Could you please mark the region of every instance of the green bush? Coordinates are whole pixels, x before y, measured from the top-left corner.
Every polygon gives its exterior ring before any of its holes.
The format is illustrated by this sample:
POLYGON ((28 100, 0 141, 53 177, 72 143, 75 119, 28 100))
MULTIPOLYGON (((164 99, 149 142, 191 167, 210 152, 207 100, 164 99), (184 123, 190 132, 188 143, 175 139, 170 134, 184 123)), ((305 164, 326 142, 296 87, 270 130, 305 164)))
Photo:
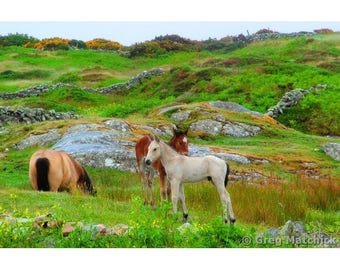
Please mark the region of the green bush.
POLYGON ((13 46, 22 46, 28 43, 32 43, 33 44, 39 41, 38 39, 31 36, 29 36, 26 34, 21 34, 18 33, 14 34, 9 34, 5 36, 0 36, 0 47, 13 46))
POLYGON ((22 71, 20 71, 6 70, 0 73, 0 79, 18 80, 19 79, 31 79, 40 78, 40 79, 44 78, 48 78, 51 74, 50 72, 45 70, 36 69, 34 70, 20 72, 22 71))

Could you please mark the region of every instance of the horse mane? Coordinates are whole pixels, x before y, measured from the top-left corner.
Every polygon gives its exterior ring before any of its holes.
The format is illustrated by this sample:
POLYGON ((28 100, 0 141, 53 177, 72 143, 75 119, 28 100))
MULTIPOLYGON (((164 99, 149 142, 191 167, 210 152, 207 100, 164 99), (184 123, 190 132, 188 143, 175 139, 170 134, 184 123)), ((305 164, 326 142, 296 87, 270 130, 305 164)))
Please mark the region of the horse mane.
POLYGON ((171 145, 161 140, 158 141, 159 144, 163 144, 167 147, 168 147, 169 150, 177 155, 180 155, 171 145))
POLYGON ((77 182, 78 184, 86 187, 86 191, 87 189, 91 194, 95 195, 96 192, 94 190, 92 186, 92 182, 90 178, 87 173, 87 172, 83 166, 79 166, 81 167, 81 173, 79 174, 79 178, 77 182))

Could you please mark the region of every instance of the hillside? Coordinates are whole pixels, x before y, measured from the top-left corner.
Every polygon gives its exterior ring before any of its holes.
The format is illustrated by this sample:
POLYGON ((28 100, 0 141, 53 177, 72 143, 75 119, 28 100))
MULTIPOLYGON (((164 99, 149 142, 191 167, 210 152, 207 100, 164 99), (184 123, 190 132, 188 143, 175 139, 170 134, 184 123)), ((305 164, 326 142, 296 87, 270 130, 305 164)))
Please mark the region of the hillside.
MULTIPOLYGON (((340 143, 340 114, 339 110, 340 90, 340 34, 333 33, 308 36, 288 36, 247 41, 241 44, 239 40, 229 41, 213 50, 206 43, 204 48, 186 40, 191 50, 181 47, 167 51, 158 49, 157 54, 129 56, 115 51, 81 50, 40 50, 15 46, 0 48, 0 114, 12 116, 0 121, 0 196, 0 212, 10 216, 31 218, 43 213, 51 213, 58 222, 81 221, 85 224, 107 224, 112 226, 121 222, 140 229, 141 234, 133 235, 140 242, 133 244, 131 239, 99 241, 97 247, 133 246, 168 247, 181 246, 179 238, 169 239, 159 228, 171 230, 176 222, 168 216, 169 206, 165 205, 152 214, 147 207, 141 206, 142 188, 134 167, 133 145, 142 134, 158 133, 166 141, 171 137, 167 131, 175 124, 181 129, 188 129, 191 150, 200 153, 203 148, 223 156, 231 166, 231 182, 228 189, 231 194, 238 222, 229 242, 219 238, 219 233, 226 233, 224 228, 216 227, 217 243, 200 243, 203 247, 242 246, 241 237, 275 226, 279 227, 289 220, 302 220, 310 233, 319 228, 327 234, 339 238, 340 180, 339 162, 326 154, 322 146, 331 143, 340 143), (98 190, 98 197, 94 198, 64 194, 38 194, 32 191, 28 179, 28 161, 33 152, 42 147, 52 147, 74 128, 93 134, 117 134, 104 141, 110 144, 120 144, 125 150, 112 150, 111 157, 93 151, 85 159, 82 152, 79 157, 86 166, 98 190), (267 115, 268 110, 280 102, 283 96, 306 94, 291 107, 286 109, 275 119, 267 115), (127 159, 126 168, 113 165, 127 159), (39 135, 44 135, 49 139, 44 143, 39 135), (36 141, 21 148, 23 142, 36 141), (99 164, 109 158, 111 163, 99 164), (72 209, 75 204, 78 209, 76 214, 72 209)), ((187 203, 194 227, 203 236, 216 224, 220 212, 217 194, 210 182, 186 186, 187 203)), ((55 246, 75 246, 72 239, 64 240, 53 234, 59 227, 43 233, 56 240, 55 246)), ((22 240, 28 245, 45 246, 35 230, 33 240, 22 240)), ((11 237, 10 228, 0 223, 6 237, 11 237)), ((187 246, 192 246, 196 237, 193 232, 188 239, 187 246)), ((0 238, 0 246, 12 246, 5 238, 0 238)), ((155 194, 158 195, 159 181, 155 180, 155 194)), ((86 238, 82 246, 89 246, 91 241, 86 238)), ((23 232, 19 238, 25 239, 27 235, 23 232)), ((18 240, 13 240, 14 247, 18 240)))

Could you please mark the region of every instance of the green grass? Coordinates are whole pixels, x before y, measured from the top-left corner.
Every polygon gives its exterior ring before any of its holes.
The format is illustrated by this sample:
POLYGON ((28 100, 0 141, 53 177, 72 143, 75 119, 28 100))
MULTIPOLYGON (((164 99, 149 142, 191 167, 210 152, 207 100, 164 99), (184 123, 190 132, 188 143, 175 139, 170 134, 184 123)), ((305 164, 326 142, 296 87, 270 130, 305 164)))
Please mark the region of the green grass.
MULTIPOLYGON (((216 100, 222 100, 236 102, 250 109, 264 113, 272 106, 276 104, 289 89, 296 88, 307 89, 324 83, 330 87, 318 97, 307 97, 299 107, 287 111, 285 116, 278 119, 286 125, 304 132, 323 135, 339 135, 339 125, 337 119, 337 104, 340 82, 339 70, 337 58, 340 53, 338 39, 330 39, 328 35, 323 39, 319 36, 312 38, 287 38, 254 42, 242 48, 228 53, 213 52, 173 52, 155 57, 139 57, 130 59, 115 53, 89 51, 85 50, 71 51, 40 51, 15 47, 4 47, 0 53, 1 62, 0 66, 1 74, 9 71, 13 76, 26 77, 13 79, 7 78, 0 79, 0 91, 13 91, 33 85, 62 81, 76 83, 79 88, 86 86, 101 87, 124 81, 146 69, 161 67, 168 68, 170 72, 145 82, 140 86, 112 97, 118 102, 112 102, 111 98, 100 100, 100 110, 97 101, 85 104, 86 109, 78 112, 86 114, 93 113, 97 116, 113 116, 124 117, 132 113, 142 115, 156 107, 171 102, 183 102, 187 103, 216 100), (146 103, 139 106, 142 100, 146 103), (40 71, 43 75, 37 76, 40 71)), ((29 98, 21 102, 34 106, 40 105, 37 99, 29 98)), ((67 109, 75 106, 70 101, 71 95, 66 99, 60 99, 67 109)), ((46 100, 47 106, 52 108, 53 104, 46 100)), ((48 93, 42 100, 50 98, 48 93)))
MULTIPOLYGON (((76 231, 66 238, 61 235, 61 227, 46 229, 27 227, 20 225, 0 224, 0 247, 114 247, 244 247, 243 237, 249 236, 254 240, 258 233, 272 227, 280 227, 288 220, 303 220, 310 232, 319 229, 339 239, 340 179, 339 162, 327 157, 320 147, 329 142, 339 142, 339 138, 327 137, 322 135, 339 135, 338 110, 340 79, 337 61, 340 45, 338 38, 323 35, 313 38, 281 39, 256 42, 228 53, 214 52, 174 52, 154 57, 138 57, 131 59, 114 53, 87 51, 40 51, 15 47, 0 48, 0 92, 15 91, 30 86, 46 83, 69 82, 76 86, 53 90, 41 96, 15 100, 1 100, 0 105, 38 107, 60 111, 73 111, 84 118, 77 120, 47 122, 24 125, 14 123, 6 126, 7 132, 0 135, 0 212, 19 218, 24 217, 30 218, 51 212, 53 221, 61 225, 71 221, 112 226, 122 222, 130 226, 129 232, 123 237, 96 237, 91 233, 76 231), (200 107, 214 115, 221 114, 230 121, 239 121, 260 126, 263 130, 260 136, 249 138, 235 138, 223 136, 211 136, 189 132, 189 140, 193 143, 223 148, 226 152, 244 155, 251 158, 268 160, 269 164, 241 165, 235 162, 230 162, 232 173, 246 173, 257 172, 265 176, 260 180, 231 182, 228 186, 237 220, 235 227, 222 225, 221 218, 222 211, 217 193, 213 185, 208 181, 184 186, 192 229, 183 233, 176 229, 182 224, 180 214, 173 216, 170 204, 160 202, 158 178, 154 180, 157 210, 142 205, 142 188, 138 174, 106 169, 86 168, 98 191, 98 197, 64 194, 32 192, 28 178, 28 162, 36 147, 19 151, 13 146, 33 134, 40 134, 51 128, 59 128, 62 133, 71 125, 82 123, 101 123, 104 118, 118 117, 139 124, 166 124, 173 121, 169 113, 159 116, 158 109, 164 106, 179 104, 193 111, 193 118, 180 124, 187 127, 194 121, 208 117, 195 110, 200 107), (237 102, 250 109, 263 112, 278 102, 284 93, 291 88, 309 88, 318 84, 327 84, 329 88, 308 96, 278 119, 285 127, 269 118, 259 118, 210 108, 204 101, 220 100, 237 102), (165 74, 143 81, 142 85, 119 93, 106 96, 82 90, 84 86, 101 87, 125 81, 142 71, 160 66, 168 70, 165 74), (314 174, 319 179, 314 179, 308 173, 314 174)), ((254 242, 249 247, 276 247, 275 244, 258 245, 254 242)), ((284 243, 283 247, 292 247, 290 243, 284 243)))
MULTIPOLYGON (((339 208, 340 187, 332 183, 315 183, 311 185, 306 181, 299 180, 293 183, 274 183, 264 186, 254 186, 242 183, 230 183, 229 190, 232 197, 235 214, 238 219, 237 224, 231 227, 222 224, 221 209, 216 191, 210 183, 188 184, 185 189, 187 204, 190 215, 189 220, 193 227, 184 233, 177 230, 180 225, 180 217, 172 214, 171 205, 166 203, 162 205, 157 200, 157 209, 153 210, 148 206, 143 206, 141 196, 141 186, 135 174, 104 170, 93 169, 89 171, 94 178, 98 189, 98 197, 75 195, 64 193, 38 193, 30 190, 11 188, 1 189, 0 193, 2 200, 0 206, 1 212, 19 218, 31 218, 45 214, 52 214, 51 220, 56 222, 60 227, 48 229, 41 229, 19 224, 15 226, 4 223, 0 224, 0 247, 49 247, 52 241, 54 247, 192 247, 243 247, 242 238, 246 236, 256 237, 256 232, 268 226, 280 226, 288 220, 301 220, 306 221, 309 231, 320 229, 324 232, 339 238, 339 217, 335 211, 339 208), (68 237, 61 237, 62 224, 80 221, 87 225, 104 224, 109 227, 121 223, 127 224, 131 229, 124 237, 94 237, 93 233, 76 231, 68 237)), ((255 242, 251 247, 256 247, 255 242)))

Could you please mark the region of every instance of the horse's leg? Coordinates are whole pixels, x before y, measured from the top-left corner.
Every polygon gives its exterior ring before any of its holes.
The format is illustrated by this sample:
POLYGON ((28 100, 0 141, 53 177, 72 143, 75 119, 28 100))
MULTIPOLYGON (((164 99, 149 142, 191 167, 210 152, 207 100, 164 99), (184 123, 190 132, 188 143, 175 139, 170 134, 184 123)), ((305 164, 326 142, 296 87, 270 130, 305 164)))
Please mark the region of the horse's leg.
POLYGON ((216 182, 213 177, 213 182, 214 182, 216 187, 219 194, 223 209, 223 219, 225 223, 228 223, 227 215, 227 211, 228 211, 230 220, 231 225, 232 224, 236 221, 232 207, 230 195, 225 188, 223 183, 224 179, 221 179, 221 181, 216 182))
POLYGON ((167 180, 167 197, 170 202, 171 199, 171 187, 170 182, 171 181, 167 180))
POLYGON ((171 183, 172 195, 173 212, 175 215, 177 212, 177 206, 179 195, 179 181, 174 180, 176 179, 171 179, 170 182, 171 183))
POLYGON ((159 164, 158 165, 158 169, 160 181, 160 186, 161 200, 166 200, 166 190, 165 185, 166 180, 165 176, 166 178, 166 173, 164 168, 161 163, 159 164))
POLYGON ((141 179, 142 186, 143 190, 144 198, 144 205, 147 205, 148 202, 147 197, 147 179, 145 169, 144 163, 143 161, 139 161, 138 164, 138 169, 141 179))
POLYGON ((181 202, 182 206, 183 216, 183 223, 187 223, 188 213, 185 202, 184 187, 183 183, 181 183, 179 187, 179 198, 181 202))
POLYGON ((153 209, 155 209, 155 203, 153 193, 153 185, 154 173, 154 169, 150 167, 150 169, 147 180, 147 184, 149 189, 150 195, 150 202, 153 209))

